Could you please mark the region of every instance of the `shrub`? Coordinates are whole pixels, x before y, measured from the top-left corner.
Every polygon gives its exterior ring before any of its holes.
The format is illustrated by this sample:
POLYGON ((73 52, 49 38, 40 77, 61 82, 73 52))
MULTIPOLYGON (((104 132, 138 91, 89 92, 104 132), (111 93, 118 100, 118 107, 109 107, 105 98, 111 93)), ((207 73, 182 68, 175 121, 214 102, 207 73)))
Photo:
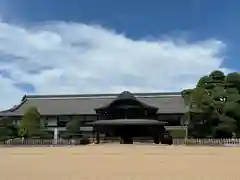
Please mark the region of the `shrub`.
POLYGON ((172 136, 168 133, 165 133, 161 140, 161 144, 165 144, 172 145, 173 144, 173 140, 172 136))
POLYGON ((43 131, 41 135, 40 133, 40 138, 43 139, 54 139, 54 134, 52 132, 48 132, 44 131, 44 133, 43 131))
POLYGON ((45 131, 40 131, 38 132, 33 134, 31 138, 32 139, 53 139, 54 137, 53 133, 45 131))
POLYGON ((60 134, 60 138, 68 140, 73 139, 80 139, 82 136, 81 132, 79 130, 79 133, 73 133, 66 131, 65 132, 61 132, 60 134))
POLYGON ((80 141, 81 146, 82 145, 86 145, 91 143, 89 138, 85 136, 83 136, 80 141))
POLYGON ((67 140, 71 139, 69 133, 65 132, 60 132, 59 136, 61 136, 59 137, 65 140, 67 140))

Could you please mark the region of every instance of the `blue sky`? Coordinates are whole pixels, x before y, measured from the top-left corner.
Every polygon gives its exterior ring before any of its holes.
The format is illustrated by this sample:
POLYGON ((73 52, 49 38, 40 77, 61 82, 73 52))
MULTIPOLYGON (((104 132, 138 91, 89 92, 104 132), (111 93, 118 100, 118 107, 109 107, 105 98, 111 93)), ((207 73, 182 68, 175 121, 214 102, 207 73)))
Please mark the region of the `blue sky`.
MULTIPOLYGON (((128 36, 136 39, 148 36, 170 35, 179 36, 186 36, 192 40, 202 40, 208 38, 219 38, 231 45, 231 53, 237 53, 236 46, 240 39, 238 35, 240 28, 240 24, 239 20, 240 16, 240 1, 219 0, 216 4, 216 0, 184 0, 180 2, 177 0, 133 0, 129 1, 125 0, 120 1, 104 0, 71 0, 67 1, 63 0, 23 0, 19 1, 11 0, 0 0, 7 5, 8 12, 5 14, 6 19, 13 21, 19 21, 27 23, 34 23, 54 20, 65 21, 72 21, 86 23, 100 24, 106 27, 112 28, 120 33, 124 32, 128 36)), ((229 59, 229 65, 234 64, 234 57, 229 59)))
POLYGON ((240 1, 214 0, 130 0, 115 1, 109 0, 24 0, 19 1, 13 0, 0 0, 0 40, 2 37, 4 43, 0 44, 0 83, 12 90, 0 92, 7 98, 11 92, 15 94, 8 106, 18 101, 21 95, 28 93, 37 94, 74 93, 93 93, 118 92, 122 90, 141 91, 178 91, 186 87, 193 87, 196 80, 203 75, 215 69, 221 69, 225 72, 238 71, 240 67, 238 62, 240 41, 240 21, 240 1))

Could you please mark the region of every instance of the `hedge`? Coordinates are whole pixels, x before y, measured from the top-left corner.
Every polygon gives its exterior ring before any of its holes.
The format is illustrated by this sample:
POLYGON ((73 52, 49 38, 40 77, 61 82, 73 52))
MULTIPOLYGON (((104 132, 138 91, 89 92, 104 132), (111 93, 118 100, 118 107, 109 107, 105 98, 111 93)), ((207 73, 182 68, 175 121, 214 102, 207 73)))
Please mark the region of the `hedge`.
POLYGON ((180 126, 178 127, 168 127, 167 129, 173 138, 185 138, 185 133, 186 135, 185 128, 180 126))

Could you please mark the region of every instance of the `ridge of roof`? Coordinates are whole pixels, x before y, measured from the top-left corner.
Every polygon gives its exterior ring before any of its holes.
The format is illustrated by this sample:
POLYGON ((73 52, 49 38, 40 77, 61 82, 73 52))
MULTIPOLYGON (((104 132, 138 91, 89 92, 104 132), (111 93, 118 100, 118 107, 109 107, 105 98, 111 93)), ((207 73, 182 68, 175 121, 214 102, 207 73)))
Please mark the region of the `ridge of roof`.
MULTIPOLYGON (((43 99, 60 98, 105 98, 103 97, 108 98, 116 97, 121 93, 105 93, 103 94, 58 94, 52 95, 54 94, 44 95, 25 95, 22 99, 23 102, 26 99, 43 99)), ((179 92, 155 92, 151 93, 131 93, 136 97, 143 97, 166 96, 181 96, 181 93, 179 92)))
POLYGON ((23 98, 19 104, 15 105, 12 107, 8 109, 0 111, 0 113, 4 113, 13 112, 20 108, 27 100, 26 98, 23 98))
POLYGON ((95 111, 106 109, 109 109, 115 102, 123 100, 132 100, 139 103, 142 106, 150 108, 150 107, 155 109, 159 109, 152 106, 148 105, 137 98, 136 98, 134 94, 128 91, 124 91, 118 95, 114 98, 111 100, 113 101, 111 101, 105 105, 102 106, 98 108, 95 108, 95 111))
MULTIPOLYGON (((61 113, 60 114, 74 113, 76 114, 81 111, 81 113, 90 114, 94 113, 94 109, 108 103, 112 100, 116 98, 120 94, 66 94, 64 95, 25 95, 22 99, 19 104, 9 109, 4 111, 0 111, 0 116, 7 116, 16 114, 19 115, 23 114, 24 108, 31 105, 36 106, 40 108, 42 112, 40 113, 49 115, 61 113), (46 108, 48 105, 54 107, 46 108), (54 110, 54 113, 50 112, 54 110), (67 101, 64 103, 65 99, 67 101), (27 106, 24 105, 27 104, 27 106)), ((142 102, 158 107, 163 111, 163 106, 167 112, 182 112, 183 107, 183 103, 181 101, 181 96, 180 92, 166 92, 162 93, 132 93, 137 99, 140 98, 142 102)))

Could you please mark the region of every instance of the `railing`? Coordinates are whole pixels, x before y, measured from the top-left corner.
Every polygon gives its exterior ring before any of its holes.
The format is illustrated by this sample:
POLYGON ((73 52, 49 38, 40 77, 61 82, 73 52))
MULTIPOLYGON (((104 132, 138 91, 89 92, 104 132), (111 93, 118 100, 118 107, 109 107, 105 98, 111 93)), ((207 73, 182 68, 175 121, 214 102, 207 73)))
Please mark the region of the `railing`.
POLYGON ((18 139, 10 139, 12 140, 8 140, 4 142, 4 145, 16 145, 33 146, 46 146, 57 145, 59 146, 64 145, 62 146, 67 145, 76 145, 80 144, 80 140, 66 140, 60 139, 56 141, 57 140, 51 139, 47 140, 43 139, 24 139, 26 140, 18 139))
MULTIPOLYGON (((240 146, 240 138, 238 139, 174 139, 173 141, 173 145, 181 145, 210 146, 240 146)), ((3 145, 16 145, 35 146, 44 146, 59 145, 57 146, 66 145, 76 145, 80 144, 80 140, 65 140, 61 139, 57 140, 58 141, 52 139, 48 140, 40 139, 24 139, 26 140, 18 139, 11 139, 13 140, 8 140, 3 142, 3 145)), ((100 143, 107 143, 120 142, 120 138, 101 138, 100 143)), ((146 138, 133 138, 134 142, 144 143, 146 144, 153 143, 152 139, 146 138)), ((90 138, 90 142, 93 142, 93 139, 90 138)))
POLYGON ((174 145, 198 145, 205 146, 203 145, 212 146, 217 145, 228 146, 235 145, 233 146, 239 145, 240 147, 240 138, 224 139, 214 139, 210 138, 208 139, 174 139, 173 142, 174 145))

